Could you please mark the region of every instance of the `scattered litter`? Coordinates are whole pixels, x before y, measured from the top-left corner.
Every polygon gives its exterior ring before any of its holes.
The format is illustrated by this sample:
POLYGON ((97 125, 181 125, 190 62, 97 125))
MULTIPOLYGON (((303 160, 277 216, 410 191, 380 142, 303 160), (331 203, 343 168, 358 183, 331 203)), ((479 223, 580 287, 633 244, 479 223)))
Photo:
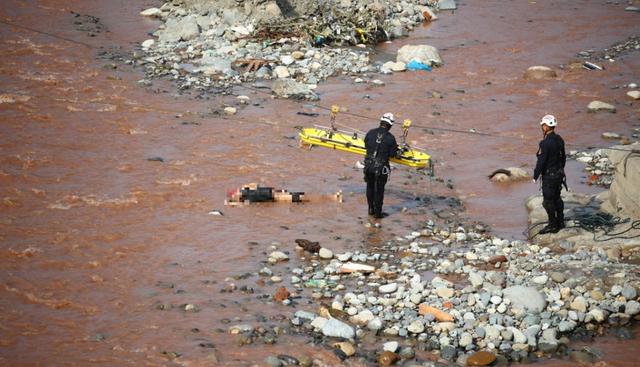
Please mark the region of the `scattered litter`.
POLYGON ((297 114, 300 115, 312 117, 315 117, 319 116, 319 113, 312 112, 308 112, 298 111, 297 114))
POLYGON ((605 69, 603 67, 591 62, 586 61, 582 64, 585 69, 592 70, 601 70, 605 69))
POLYGON ((406 66, 408 70, 410 70, 414 71, 419 70, 432 71, 432 67, 421 62, 417 60, 411 60, 406 66))
MULTIPOLYGON (((237 189, 232 190, 227 193, 227 198, 224 205, 238 205, 254 203, 275 202, 305 202, 310 201, 310 197, 303 192, 291 192, 285 189, 275 189, 271 187, 262 187, 255 183, 249 183, 237 189)), ((335 194, 329 195, 320 195, 314 198, 320 199, 327 198, 339 202, 343 202, 343 196, 341 190, 335 194)))

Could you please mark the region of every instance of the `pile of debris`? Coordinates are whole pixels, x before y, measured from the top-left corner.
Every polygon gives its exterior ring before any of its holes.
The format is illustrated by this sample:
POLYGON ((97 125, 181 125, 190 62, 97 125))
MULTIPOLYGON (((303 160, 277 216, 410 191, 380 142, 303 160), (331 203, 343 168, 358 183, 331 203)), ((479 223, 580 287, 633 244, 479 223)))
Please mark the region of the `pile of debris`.
POLYGON ((615 172, 615 168, 607 155, 606 150, 599 149, 594 152, 585 152, 571 151, 569 154, 570 158, 575 159, 575 160, 586 164, 585 170, 589 173, 586 184, 589 185, 595 185, 607 188, 610 186, 613 181, 613 176, 615 172))
MULTIPOLYGON (((303 86, 304 91, 293 94, 295 98, 318 99, 313 90, 319 82, 339 73, 352 75, 379 72, 383 64, 371 65, 369 45, 407 35, 417 24, 436 19, 437 1, 433 0, 340 0, 317 2, 302 0, 291 1, 291 7, 284 9, 274 1, 221 1, 186 0, 167 2, 159 8, 146 9, 140 15, 162 19, 164 23, 154 34, 155 38, 142 42, 143 57, 136 62, 145 67, 147 78, 169 77, 175 80, 180 89, 192 88, 203 91, 211 91, 261 79, 284 79, 303 86)), ((440 65, 439 55, 434 61, 420 60, 430 66, 440 65)), ((290 97, 292 93, 285 93, 281 96, 290 97)))

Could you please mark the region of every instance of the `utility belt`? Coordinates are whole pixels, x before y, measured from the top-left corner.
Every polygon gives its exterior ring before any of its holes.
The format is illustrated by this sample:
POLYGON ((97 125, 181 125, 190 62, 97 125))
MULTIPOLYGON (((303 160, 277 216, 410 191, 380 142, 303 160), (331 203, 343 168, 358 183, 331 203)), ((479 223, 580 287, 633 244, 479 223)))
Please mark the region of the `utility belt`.
POLYGON ((390 170, 387 162, 377 159, 370 157, 365 157, 364 162, 364 169, 363 167, 364 174, 387 175, 390 173, 390 170))
POLYGON ((561 168, 557 168, 559 169, 553 169, 547 170, 542 176, 542 180, 544 181, 561 183, 565 188, 568 192, 568 187, 566 181, 566 176, 563 169, 561 168))

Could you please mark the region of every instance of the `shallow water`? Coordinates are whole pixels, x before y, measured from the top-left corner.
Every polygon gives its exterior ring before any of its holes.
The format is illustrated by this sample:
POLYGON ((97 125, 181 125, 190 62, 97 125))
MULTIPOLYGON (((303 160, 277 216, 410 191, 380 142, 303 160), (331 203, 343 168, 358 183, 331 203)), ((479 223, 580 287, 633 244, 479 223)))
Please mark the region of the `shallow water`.
MULTIPOLYGON (((322 105, 341 104, 351 112, 376 118, 382 111, 393 111, 398 119, 411 118, 416 126, 410 134, 411 144, 426 148, 435 158, 437 176, 454 181, 453 191, 402 168, 393 172, 386 198, 387 217, 381 229, 366 228, 364 189, 360 172, 352 167, 359 157, 320 149, 299 149, 294 126, 328 122, 325 110, 316 119, 295 114, 303 108, 299 102, 272 100, 268 95, 241 88, 236 89, 261 105, 242 108, 237 116, 222 118, 207 112, 235 102, 233 97, 195 98, 195 92, 178 95, 165 80, 146 88, 137 85, 143 71, 95 57, 101 50, 130 51, 159 24, 136 15, 140 10, 158 4, 154 1, 41 1, 28 3, 10 0, 0 9, 1 19, 86 43, 92 48, 1 24, 0 92, 24 97, 19 102, 0 104, 0 207, 0 328, 0 361, 6 365, 205 365, 216 353, 220 365, 246 365, 276 353, 320 353, 328 363, 338 363, 329 351, 305 345, 306 337, 284 336, 275 345, 238 346, 236 339, 224 332, 231 323, 257 323, 257 316, 264 315, 276 326, 279 314, 289 318, 295 309, 261 302, 256 295, 273 293, 278 286, 260 284, 256 278, 226 279, 259 269, 274 241, 292 254, 290 264, 273 267, 287 279, 287 269, 304 263, 294 248, 294 238, 314 239, 337 252, 371 246, 408 232, 433 216, 432 210, 449 207, 438 195, 461 197, 469 219, 489 224, 498 235, 520 239, 527 223, 523 200, 538 190, 531 182, 496 186, 486 176, 498 167, 521 166, 532 169, 539 133, 537 120, 548 112, 560 119, 560 134, 572 144, 600 146, 610 144, 599 137, 604 130, 627 134, 638 121, 638 111, 615 86, 637 81, 640 59, 637 52, 607 65, 607 72, 561 71, 559 80, 524 82, 521 75, 528 66, 567 64, 581 49, 600 49, 639 33, 637 14, 623 11, 625 5, 599 4, 589 1, 544 3, 487 1, 463 3, 455 14, 442 13, 440 20, 415 31, 410 38, 382 45, 376 51, 377 60, 390 60, 402 44, 424 42, 438 47, 447 65, 430 73, 405 73, 379 77, 388 84, 382 88, 354 85, 349 77, 336 77, 319 86, 322 105), (326 200, 300 205, 275 204, 233 208, 222 206, 227 191, 248 182, 318 194, 345 193, 344 204, 326 200), (98 16, 107 29, 92 37, 76 29, 71 11, 98 16), (471 129, 518 137, 510 140, 436 131, 430 135, 417 126, 471 129), (586 114, 586 105, 592 100, 617 101, 617 114, 586 114), (219 293, 228 282, 255 288, 255 293, 219 293), (182 312, 178 305, 195 303, 201 312, 182 312), (172 360, 161 352, 180 352, 182 357, 172 360), (215 208, 224 211, 222 218, 206 214, 215 208), (159 304, 174 304, 172 311, 157 310, 159 304), (444 99, 431 99, 431 91, 440 91, 444 99), (198 345, 212 341, 215 350, 198 345), (430 207, 414 198, 430 199, 430 207), (160 156, 165 162, 148 160, 160 156)), ((589 345, 604 352, 603 360, 613 366, 635 366, 637 342, 606 338, 589 345)), ((596 189, 581 184, 582 166, 572 161, 569 165, 569 186, 582 193, 596 189)), ((337 121, 364 131, 376 123, 342 114, 337 121)), ((567 364, 554 359, 547 365, 567 364)))

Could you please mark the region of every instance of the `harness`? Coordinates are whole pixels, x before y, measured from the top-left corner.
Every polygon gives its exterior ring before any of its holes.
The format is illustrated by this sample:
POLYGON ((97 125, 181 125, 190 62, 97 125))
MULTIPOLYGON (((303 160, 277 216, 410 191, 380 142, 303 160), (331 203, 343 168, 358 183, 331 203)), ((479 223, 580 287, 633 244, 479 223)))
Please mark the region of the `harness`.
POLYGON ((381 175, 389 175, 390 171, 388 166, 384 164, 386 163, 378 159, 379 148, 382 143, 383 139, 388 132, 384 132, 382 133, 378 133, 375 141, 376 145, 375 149, 371 156, 367 155, 364 162, 365 167, 364 169, 367 173, 372 167, 376 176, 381 175))

